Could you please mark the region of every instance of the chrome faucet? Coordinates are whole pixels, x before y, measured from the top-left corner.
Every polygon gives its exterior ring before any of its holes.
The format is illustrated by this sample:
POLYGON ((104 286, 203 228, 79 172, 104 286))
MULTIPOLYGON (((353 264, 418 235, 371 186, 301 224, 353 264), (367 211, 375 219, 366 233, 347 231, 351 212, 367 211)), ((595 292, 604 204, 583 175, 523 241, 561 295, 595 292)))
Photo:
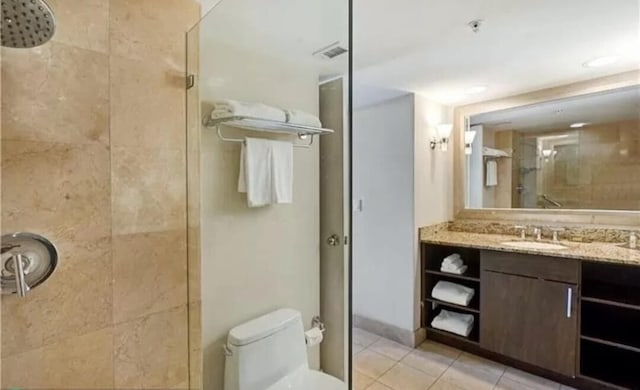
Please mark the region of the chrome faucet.
POLYGON ((567 229, 564 228, 551 228, 551 230, 553 235, 552 239, 554 243, 559 242, 558 235, 558 233, 563 232, 567 229))
POLYGON ((541 234, 542 236, 542 229, 537 227, 536 226, 533 230, 533 232, 537 241, 541 241, 542 239, 541 234))
POLYGON ((521 240, 525 240, 526 238, 526 231, 527 227, 523 225, 517 225, 513 227, 516 228, 514 229, 520 230, 520 238, 521 240))

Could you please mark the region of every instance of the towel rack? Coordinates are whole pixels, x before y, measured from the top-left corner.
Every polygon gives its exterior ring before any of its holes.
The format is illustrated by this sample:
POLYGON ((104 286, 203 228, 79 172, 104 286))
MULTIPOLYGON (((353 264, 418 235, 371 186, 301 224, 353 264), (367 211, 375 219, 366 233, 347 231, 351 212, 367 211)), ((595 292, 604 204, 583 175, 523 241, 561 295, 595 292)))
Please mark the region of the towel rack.
POLYGON ((306 144, 294 144, 293 147, 304 148, 308 148, 313 144, 315 135, 324 135, 333 133, 334 131, 330 129, 321 128, 301 125, 278 121, 242 116, 229 117, 216 119, 205 118, 204 125, 210 128, 216 128, 218 136, 222 141, 244 143, 244 138, 233 138, 227 137, 222 134, 222 128, 226 126, 255 131, 285 134, 292 134, 297 135, 299 139, 304 140, 308 138, 311 140, 306 144))

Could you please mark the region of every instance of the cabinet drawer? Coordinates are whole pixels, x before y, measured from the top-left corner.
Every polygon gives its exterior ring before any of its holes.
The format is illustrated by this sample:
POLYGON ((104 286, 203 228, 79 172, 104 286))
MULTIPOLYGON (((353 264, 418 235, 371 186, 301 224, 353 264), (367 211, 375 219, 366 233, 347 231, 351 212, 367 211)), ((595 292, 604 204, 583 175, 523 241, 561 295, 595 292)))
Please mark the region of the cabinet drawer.
POLYGON ((481 251, 481 265, 482 269, 492 271, 538 278, 555 281, 559 281, 578 284, 579 279, 579 272, 580 264, 578 260, 535 255, 530 255, 508 252, 486 251, 481 251))

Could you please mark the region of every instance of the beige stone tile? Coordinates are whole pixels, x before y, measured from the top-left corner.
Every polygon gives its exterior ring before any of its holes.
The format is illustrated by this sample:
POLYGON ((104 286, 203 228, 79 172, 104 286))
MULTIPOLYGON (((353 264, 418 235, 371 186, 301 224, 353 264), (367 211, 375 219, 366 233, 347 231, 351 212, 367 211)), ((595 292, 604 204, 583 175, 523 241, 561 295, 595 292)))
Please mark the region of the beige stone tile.
POLYGON ((105 144, 109 143, 109 64, 108 55, 53 42, 40 47, 27 50, 2 48, 2 69, 3 89, 12 93, 5 94, 2 104, 2 115, 3 139, 74 143, 82 144, 99 142, 105 144))
POLYGON ((197 390, 203 388, 203 380, 202 376, 203 370, 202 332, 201 308, 201 304, 200 300, 195 302, 190 302, 188 307, 189 309, 189 365, 190 389, 197 390))
POLYGON ((3 297, 2 315, 5 320, 2 326, 2 355, 7 356, 22 351, 56 343, 67 338, 106 327, 112 324, 112 292, 111 243, 109 238, 86 241, 57 240, 51 237, 59 252, 59 265, 47 281, 31 290, 25 299, 21 299, 14 295, 3 297))
POLYGON ((412 349, 404 345, 388 340, 384 338, 381 338, 370 346, 369 345, 369 349, 392 359, 398 361, 403 358, 412 351, 412 349))
POLYGON ((476 390, 493 389, 504 372, 505 367, 497 363, 475 356, 464 353, 442 374, 441 379, 468 390, 476 390))
POLYGON ((428 375, 421 371, 403 364, 399 363, 389 370, 383 376, 378 379, 379 382, 395 390, 425 390, 437 380, 437 377, 428 375))
POLYGON ((162 0, 162 6, 158 6, 158 0, 110 0, 110 41, 112 54, 134 59, 140 59, 163 64, 180 69, 184 69, 186 54, 185 34, 199 19, 199 4, 194 0, 162 0))
POLYGON ((188 279, 188 296, 190 302, 200 301, 202 296, 201 289, 201 252, 200 229, 198 228, 190 227, 186 230, 188 235, 187 242, 188 279))
POLYGON ((353 340, 354 343, 360 345, 364 347, 368 347, 372 344, 380 339, 380 336, 374 334, 363 330, 359 328, 354 328, 352 332, 353 340))
POLYGON ((52 40, 87 49, 93 50, 104 53, 108 53, 109 13, 109 3, 105 0, 46 0, 54 11, 56 20, 56 30, 52 40))
POLYGON ((469 390, 469 389, 462 387, 456 385, 452 383, 444 381, 445 380, 440 379, 430 387, 429 386, 429 390, 469 390))
POLYGON ((13 141, 3 140, 2 145, 2 175, 3 183, 2 212, 3 228, 5 232, 20 231, 28 231, 45 235, 56 240, 64 239, 80 241, 109 236, 111 232, 110 220, 109 161, 109 151, 104 145, 76 145, 13 141))
POLYGON ((514 368, 508 367, 498 383, 496 389, 513 390, 525 389, 528 390, 558 390, 561 385, 545 378, 543 378, 514 368))
POLYGON ((379 382, 374 382, 372 385, 366 388, 368 390, 394 390, 379 382))
POLYGON ((352 355, 355 355, 360 352, 364 350, 366 348, 361 345, 357 344, 354 344, 356 343, 352 344, 352 355))
POLYGON ((111 145, 116 146, 179 148, 186 149, 185 112, 185 86, 184 71, 157 64, 153 62, 132 60, 117 56, 112 56, 110 61, 111 65, 111 145))
POLYGON ((115 388, 143 389, 156 388, 175 388, 188 380, 188 352, 187 311, 186 306, 155 314, 129 322, 117 325, 114 330, 114 360, 115 388))
POLYGON ((375 381, 374 379, 355 370, 353 372, 353 378, 352 378, 354 390, 363 390, 367 388, 375 381))
POLYGON ((432 376, 440 376, 460 355, 462 351, 437 343, 427 341, 407 355, 402 361, 402 363, 422 371, 432 376))
POLYGON ((116 323, 127 321, 153 313, 176 307, 187 303, 187 274, 186 235, 185 231, 170 231, 157 233, 145 233, 117 236, 113 236, 113 309, 114 319, 116 323))
POLYGON ((113 147, 111 156, 112 172, 112 202, 113 234, 125 234, 186 229, 186 191, 185 154, 183 150, 129 148, 125 147, 113 147))
POLYGON ((106 389, 113 388, 112 335, 112 328, 106 328, 101 330, 68 339, 56 344, 3 358, 2 363, 3 369, 2 388, 78 389, 106 389))
POLYGON ((379 378, 383 374, 393 366, 396 362, 393 360, 370 350, 364 350, 356 355, 353 359, 353 364, 356 370, 363 374, 375 379, 379 378))

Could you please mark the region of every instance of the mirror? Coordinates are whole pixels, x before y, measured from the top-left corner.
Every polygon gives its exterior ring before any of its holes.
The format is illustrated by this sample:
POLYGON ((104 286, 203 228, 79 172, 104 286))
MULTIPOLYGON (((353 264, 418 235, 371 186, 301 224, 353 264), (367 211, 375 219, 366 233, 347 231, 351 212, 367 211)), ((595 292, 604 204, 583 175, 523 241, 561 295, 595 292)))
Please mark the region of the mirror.
POLYGON ((613 90, 474 115, 467 118, 467 131, 475 132, 475 137, 466 149, 466 207, 470 209, 495 208, 540 209, 640 210, 640 85, 613 90))

